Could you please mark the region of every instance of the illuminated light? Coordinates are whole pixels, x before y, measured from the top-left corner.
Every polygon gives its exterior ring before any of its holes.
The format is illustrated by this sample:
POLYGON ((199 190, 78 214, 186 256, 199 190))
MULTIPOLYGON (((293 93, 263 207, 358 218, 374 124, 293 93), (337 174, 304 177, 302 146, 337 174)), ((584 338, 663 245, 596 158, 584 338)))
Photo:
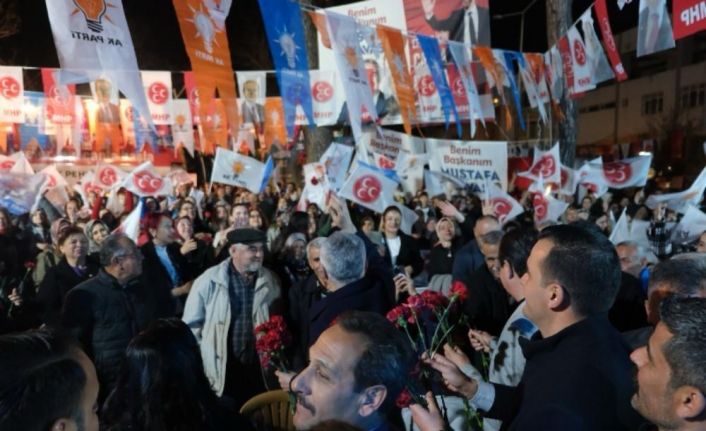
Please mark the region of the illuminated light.
POLYGON ((637 154, 640 156, 651 156, 652 154, 652 152, 646 151, 641 151, 637 154))

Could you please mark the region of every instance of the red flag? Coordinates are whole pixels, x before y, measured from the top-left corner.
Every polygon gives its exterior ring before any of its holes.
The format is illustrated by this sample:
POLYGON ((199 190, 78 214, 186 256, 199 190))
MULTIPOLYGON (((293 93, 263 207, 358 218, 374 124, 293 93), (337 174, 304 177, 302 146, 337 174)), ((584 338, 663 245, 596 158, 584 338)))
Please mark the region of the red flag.
POLYGON ((674 0, 672 12, 673 26, 673 34, 675 39, 680 39, 700 31, 706 30, 706 3, 702 0, 674 0))
POLYGON ((595 4, 595 9, 602 37, 602 43, 607 53, 617 80, 622 81, 627 79, 627 75, 625 71, 613 36, 607 11, 606 0, 597 0, 595 4))
POLYGON ((73 125, 75 118, 75 85, 58 85, 55 78, 56 69, 41 68, 41 73, 45 98, 47 119, 56 124, 64 124, 73 125))

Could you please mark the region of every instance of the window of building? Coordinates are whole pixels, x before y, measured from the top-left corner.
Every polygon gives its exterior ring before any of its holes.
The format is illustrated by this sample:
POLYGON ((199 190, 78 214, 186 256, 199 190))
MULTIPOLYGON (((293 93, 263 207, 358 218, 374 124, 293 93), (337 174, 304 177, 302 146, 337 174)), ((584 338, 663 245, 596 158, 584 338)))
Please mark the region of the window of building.
POLYGON ((661 113, 663 110, 663 92, 654 93, 648 94, 642 97, 642 115, 652 115, 661 113))
POLYGON ((683 87, 682 86, 680 98, 681 102, 681 108, 686 109, 703 106, 706 102, 706 84, 702 83, 703 84, 699 84, 683 87))

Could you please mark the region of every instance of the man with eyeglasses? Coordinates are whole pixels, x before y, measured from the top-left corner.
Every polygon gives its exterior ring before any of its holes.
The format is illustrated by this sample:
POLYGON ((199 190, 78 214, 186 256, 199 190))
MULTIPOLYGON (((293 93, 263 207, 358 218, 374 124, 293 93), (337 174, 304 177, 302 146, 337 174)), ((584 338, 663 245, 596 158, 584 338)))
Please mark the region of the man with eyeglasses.
POLYGON ((255 346, 254 328, 269 319, 272 314, 281 314, 280 293, 280 283, 275 274, 263 266, 266 238, 264 232, 249 228, 234 229, 227 234, 227 249, 230 257, 219 264, 210 268, 195 280, 186 302, 182 320, 191 328, 199 343, 205 372, 214 391, 233 401, 234 407, 238 408, 252 396, 265 391, 264 383, 255 346))
POLYGON ((68 293, 62 312, 61 325, 79 341, 95 364, 101 388, 99 400, 103 401, 115 385, 124 353, 131 339, 151 321, 159 317, 155 307, 155 300, 151 295, 152 289, 145 289, 139 280, 142 270, 142 255, 133 241, 123 234, 112 234, 105 239, 100 249, 100 259, 101 269, 96 276, 78 285, 68 293))

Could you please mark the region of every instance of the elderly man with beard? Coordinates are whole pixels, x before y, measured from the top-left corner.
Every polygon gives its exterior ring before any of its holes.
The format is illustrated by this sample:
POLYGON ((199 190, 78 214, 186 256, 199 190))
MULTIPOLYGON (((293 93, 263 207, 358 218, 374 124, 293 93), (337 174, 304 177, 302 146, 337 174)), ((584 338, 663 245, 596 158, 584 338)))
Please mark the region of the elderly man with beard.
POLYGON ((661 320, 657 325, 647 345, 636 350, 631 354, 631 359, 638 368, 637 377, 638 388, 632 399, 632 406, 661 430, 706 430, 706 338, 703 331, 706 326, 706 299, 670 297, 663 301, 660 308, 661 320))
POLYGON ((293 422, 297 430, 311 429, 318 424, 330 420, 338 420, 363 430, 386 431, 390 429, 385 414, 395 407, 395 400, 404 387, 410 368, 414 362, 414 354, 407 339, 384 317, 375 313, 356 311, 348 311, 340 314, 334 323, 324 331, 311 348, 309 365, 291 381, 290 390, 298 397, 293 422))
POLYGON ((280 282, 272 271, 262 266, 265 250, 265 234, 259 230, 244 228, 231 231, 227 236, 227 247, 230 258, 211 268, 195 280, 184 309, 183 320, 191 328, 199 343, 205 372, 215 392, 233 400, 237 408, 252 396, 265 390, 255 345, 254 328, 268 320, 271 314, 280 314, 280 282))

